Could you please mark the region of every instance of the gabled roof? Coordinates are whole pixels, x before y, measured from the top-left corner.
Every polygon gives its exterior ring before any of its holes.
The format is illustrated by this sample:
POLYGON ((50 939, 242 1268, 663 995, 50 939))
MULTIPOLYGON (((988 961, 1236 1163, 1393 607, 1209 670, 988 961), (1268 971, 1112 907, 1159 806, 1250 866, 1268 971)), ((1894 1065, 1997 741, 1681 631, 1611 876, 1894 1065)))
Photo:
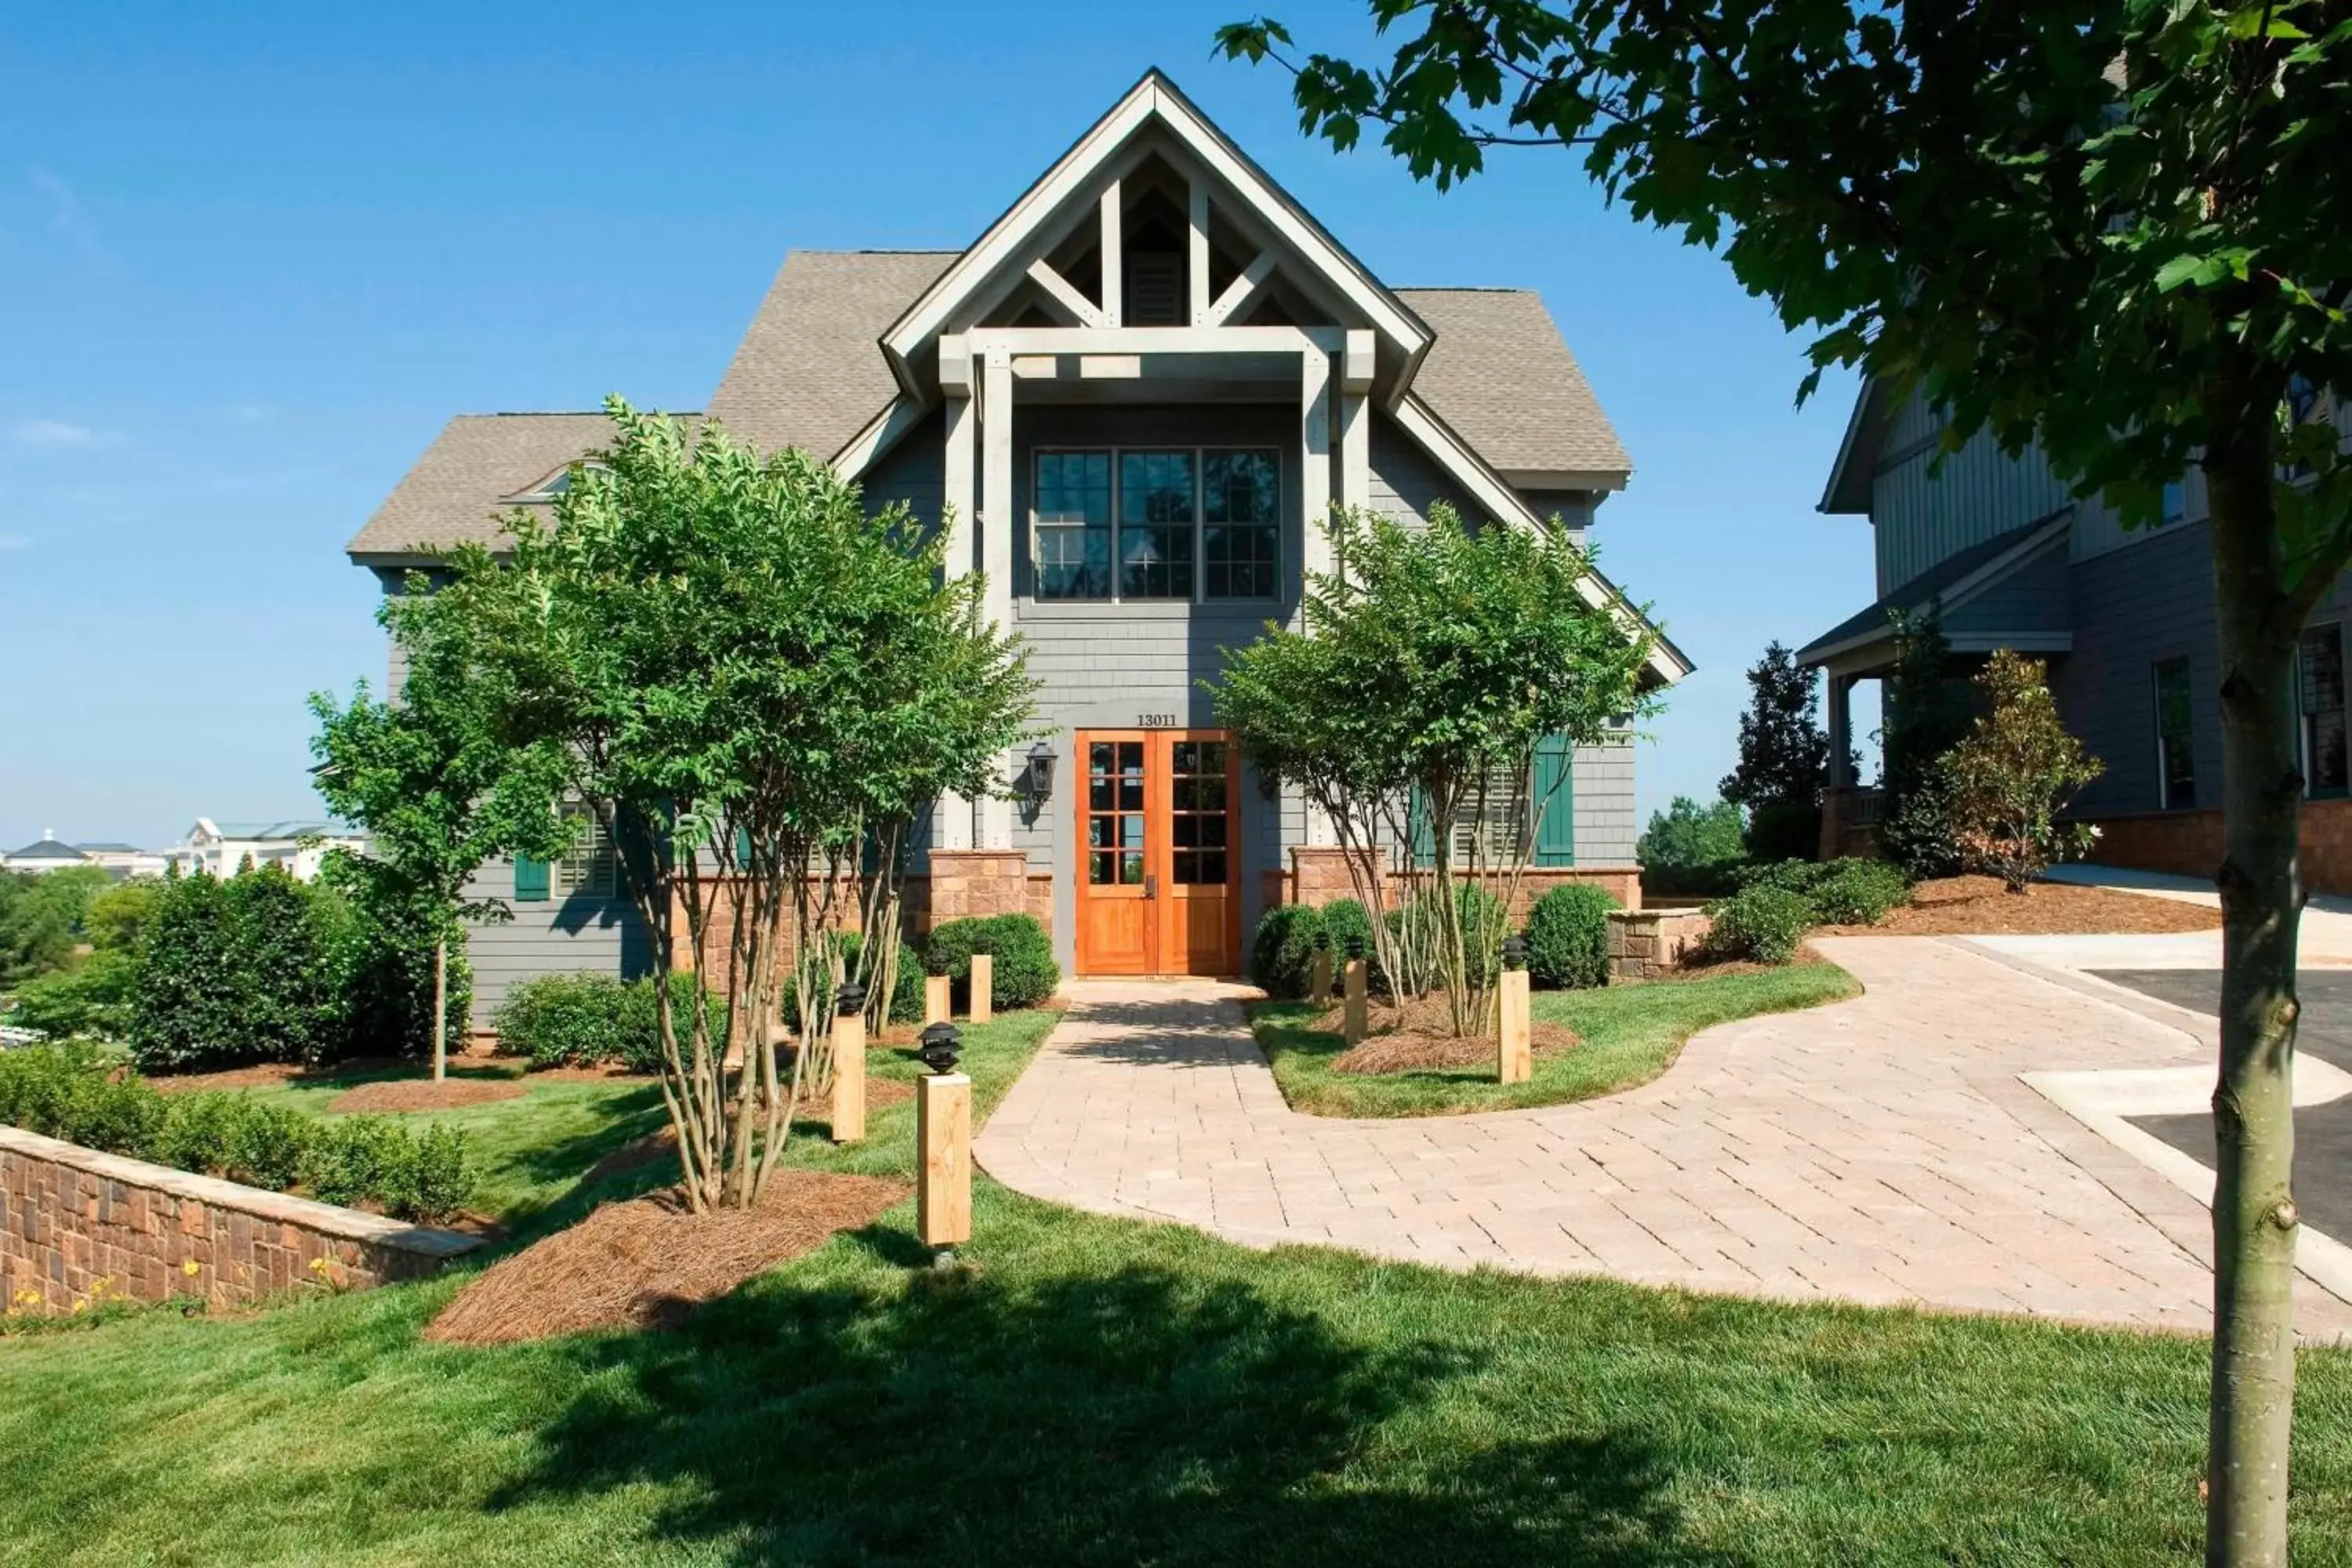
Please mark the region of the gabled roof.
MULTIPOLYGON (((1947 616, 2020 573, 2021 569, 2053 548, 2063 548, 2074 510, 2070 508, 2009 531, 1959 551, 1844 620, 1801 648, 1794 656, 1799 667, 1812 668, 1894 638, 1890 612, 1915 615, 1935 602, 1947 616)), ((1978 640, 1997 644, 2005 640, 1996 634, 1978 640)))
POLYGON ((1398 364, 1400 390, 1428 345, 1428 326, 1212 121, 1156 67, 1137 82, 912 302, 881 337, 900 388, 919 399, 928 393, 919 364, 960 310, 1051 247, 1070 210, 1088 202, 1147 132, 1155 132, 1218 187, 1215 199, 1234 200, 1349 308, 1379 338, 1383 358, 1398 364))
POLYGON ((80 862, 89 858, 79 848, 64 842, 44 837, 7 854, 5 858, 11 864, 31 861, 80 862))

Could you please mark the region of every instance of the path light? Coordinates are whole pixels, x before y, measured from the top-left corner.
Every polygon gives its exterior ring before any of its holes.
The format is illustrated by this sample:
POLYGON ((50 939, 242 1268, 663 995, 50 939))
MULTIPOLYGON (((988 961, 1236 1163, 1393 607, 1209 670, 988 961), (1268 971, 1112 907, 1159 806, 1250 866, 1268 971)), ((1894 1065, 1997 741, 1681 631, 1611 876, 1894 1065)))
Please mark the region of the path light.
POLYGON ((1347 939, 1346 955, 1351 963, 1362 960, 1365 955, 1365 938, 1360 934, 1351 934, 1347 939))
POLYGON ((1315 932, 1309 980, 1309 1001, 1318 1005, 1323 1005, 1329 998, 1333 979, 1333 961, 1328 930, 1319 927, 1315 932))
POLYGON ((833 1039, 832 1131, 836 1143, 857 1142, 865 1138, 866 1108, 865 1023, 863 1013, 867 989, 855 980, 845 980, 837 992, 833 1039))
POLYGON ((960 1033, 952 1024, 942 1022, 927 1026, 920 1034, 919 1060, 935 1074, 943 1076, 952 1072, 960 1059, 960 1033))
POLYGON ((1497 1081, 1506 1084, 1527 1082, 1531 1075, 1531 1022, 1530 977, 1526 970, 1526 945, 1522 937, 1515 932, 1503 942, 1501 953, 1504 967, 1497 988, 1497 1081))
POLYGON ((1342 1038, 1345 1045, 1351 1048, 1362 1042, 1368 1028, 1368 973, 1364 959, 1365 940, 1360 934, 1350 934, 1347 940, 1348 962, 1345 968, 1342 985, 1343 1002, 1342 1038))
POLYGON ((1523 936, 1514 933, 1507 938, 1502 945, 1501 953, 1503 966, 1507 971, 1522 970, 1526 967, 1527 954, 1526 945, 1523 936))

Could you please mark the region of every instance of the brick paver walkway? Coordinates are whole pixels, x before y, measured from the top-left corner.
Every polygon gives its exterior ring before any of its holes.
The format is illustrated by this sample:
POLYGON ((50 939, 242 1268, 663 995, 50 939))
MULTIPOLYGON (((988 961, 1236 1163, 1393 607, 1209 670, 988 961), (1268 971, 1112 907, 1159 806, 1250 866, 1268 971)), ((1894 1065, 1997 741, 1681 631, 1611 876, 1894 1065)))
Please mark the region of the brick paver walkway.
MULTIPOLYGON (((1868 988, 1857 1001, 1706 1030, 1659 1081, 1616 1097, 1545 1110, 1403 1121, 1342 1121, 1292 1113, 1245 1029, 1234 989, 1208 984, 1073 985, 1074 1007, 983 1130, 975 1151, 983 1169, 1013 1189, 1097 1212, 1187 1223, 1251 1246, 1325 1242, 1391 1258, 1461 1267, 1478 1264, 1789 1299, 1838 1299, 2194 1330, 2209 1324, 2208 1218, 2201 1205, 2089 1131, 2017 1080, 2022 1070, 2183 1065, 2207 1054, 2192 1037, 1945 941, 1848 937, 1819 944, 1868 988)), ((2314 1339, 2352 1336, 2352 1306, 2302 1279, 2299 1321, 2314 1339)))

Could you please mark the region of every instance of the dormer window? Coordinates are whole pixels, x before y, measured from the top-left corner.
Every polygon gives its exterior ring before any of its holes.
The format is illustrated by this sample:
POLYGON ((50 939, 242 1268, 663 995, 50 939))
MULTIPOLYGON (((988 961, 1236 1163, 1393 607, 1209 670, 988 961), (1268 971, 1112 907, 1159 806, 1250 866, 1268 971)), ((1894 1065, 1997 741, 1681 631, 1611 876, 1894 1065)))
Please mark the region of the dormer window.
POLYGON ((571 489, 577 471, 591 468, 602 469, 603 464, 575 460, 561 467, 536 484, 516 492, 506 499, 511 501, 523 504, 550 504, 571 489))

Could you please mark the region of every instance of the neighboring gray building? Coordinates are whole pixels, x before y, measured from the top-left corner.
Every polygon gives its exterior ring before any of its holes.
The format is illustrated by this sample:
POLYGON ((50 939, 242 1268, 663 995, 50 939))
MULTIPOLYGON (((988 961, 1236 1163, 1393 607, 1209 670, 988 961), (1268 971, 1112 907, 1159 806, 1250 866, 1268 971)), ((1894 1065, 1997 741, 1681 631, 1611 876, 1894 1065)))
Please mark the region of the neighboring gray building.
MULTIPOLYGON (((2048 659, 2053 691, 2066 724, 2105 764, 2104 774, 2077 796, 2074 814, 2102 826, 2101 862, 2210 876, 2220 859, 2221 717, 2210 532, 2202 476, 2193 469, 2166 493, 2161 524, 2128 531, 2099 500, 2076 501, 2035 449, 2010 458, 1981 432, 1931 471, 1946 424, 1916 395, 1897 397, 1874 383, 1859 396, 1820 510, 1869 518, 1877 563, 1878 600, 1800 650, 1799 662, 1826 672, 1832 758, 1843 756, 1853 683, 1885 676, 1895 658, 1889 610, 1914 613, 1935 602, 1955 654, 1979 657, 2003 647, 2048 659)), ((2345 623, 2352 595, 2339 580, 2308 619, 2298 683, 2306 790, 2313 802, 2341 801, 2347 793, 2345 623)), ((2352 823, 2337 824, 2343 806, 2306 809, 2305 873, 2316 886, 2352 891, 2352 823)), ((1875 819, 1876 792, 1837 779, 1824 826, 1825 849, 1853 847, 1875 819)), ((2325 418, 2315 397, 2300 412, 2325 418)))
MULTIPOLYGON (((1327 896, 1330 833, 1294 799, 1269 803, 1226 749, 1201 683, 1268 621, 1295 618, 1303 572, 1328 567, 1327 541, 1307 523, 1342 503, 1416 518, 1443 499, 1475 521, 1522 526, 1555 513, 1580 531, 1631 471, 1626 455, 1539 298, 1520 289, 1393 288, 1375 278, 1155 70, 1139 82, 964 251, 792 252, 707 406, 735 437, 766 450, 793 445, 827 457, 878 505, 901 501, 950 531, 950 561, 984 574, 989 615, 1026 639, 1056 776, 1044 799, 945 803, 932 822, 908 890, 918 921, 1026 908, 1049 923, 1065 968, 1077 973, 1235 973, 1248 928, 1269 901, 1327 896)), ((438 546, 497 539, 496 513, 544 500, 607 432, 598 414, 527 414, 455 418, 348 547, 392 591, 438 546)), ((639 968, 653 962, 641 930, 614 891, 610 850, 589 844, 565 866, 489 868, 479 890, 515 900, 516 921, 475 933, 476 996, 487 1008, 516 975, 552 968, 639 968)), ((1568 779, 1537 847, 1543 876, 1636 887, 1632 748, 1618 742, 1547 757, 1568 779)), ((1651 676, 1672 683, 1690 666, 1661 638, 1651 676)), ((1587 597, 1632 617, 1617 591, 1595 578, 1587 597)))

